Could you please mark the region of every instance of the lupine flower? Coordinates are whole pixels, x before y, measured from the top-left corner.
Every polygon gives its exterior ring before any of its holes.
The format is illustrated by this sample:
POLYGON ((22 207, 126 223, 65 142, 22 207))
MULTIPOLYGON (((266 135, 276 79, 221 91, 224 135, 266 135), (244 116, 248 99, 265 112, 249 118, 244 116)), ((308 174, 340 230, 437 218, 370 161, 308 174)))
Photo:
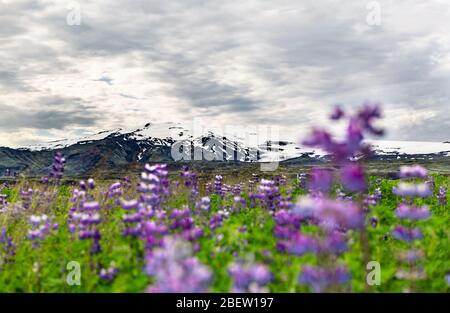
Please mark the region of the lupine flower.
POLYGON ((329 253, 335 255, 339 255, 347 251, 348 249, 345 236, 343 233, 337 231, 333 231, 328 233, 327 233, 323 239, 322 240, 318 242, 318 251, 324 253, 329 253))
POLYGON ((378 219, 375 217, 371 217, 370 222, 371 226, 374 228, 376 228, 378 224, 378 219))
POLYGON ((438 201, 439 199, 439 204, 445 206, 447 203, 447 195, 446 197, 447 192, 447 188, 442 186, 439 189, 437 197, 438 201))
POLYGON ((185 240, 193 241, 198 239, 199 237, 203 236, 203 230, 195 226, 191 211, 188 207, 181 210, 173 209, 170 215, 170 219, 172 223, 171 228, 175 230, 181 230, 181 234, 185 240))
POLYGON ((271 180, 262 179, 259 186, 258 187, 258 194, 257 196, 260 201, 262 207, 267 208, 265 209, 273 210, 276 206, 279 200, 280 195, 279 192, 278 186, 276 186, 275 182, 271 180))
POLYGON ((143 213, 145 210, 140 209, 141 205, 138 200, 133 200, 127 201, 123 200, 120 202, 123 209, 131 213, 123 215, 122 219, 125 225, 123 232, 123 236, 129 236, 136 237, 140 236, 142 231, 141 222, 143 217, 143 213))
POLYGON ((402 182, 397 185, 393 187, 393 193, 399 196, 408 197, 423 197, 421 198, 429 197, 432 193, 428 185, 424 183, 418 184, 408 183, 402 182))
POLYGON ((22 205, 22 207, 25 209, 29 209, 31 206, 33 193, 33 189, 29 188, 28 190, 22 190, 21 189, 20 194, 22 205))
POLYGON ((213 189, 212 183, 211 182, 207 182, 205 185, 205 188, 208 194, 212 194, 214 190, 213 189))
POLYGON ((95 186, 95 182, 94 179, 90 178, 89 180, 88 178, 87 184, 88 188, 92 190, 93 189, 94 189, 96 185, 95 186))
POLYGON ((219 195, 222 196, 223 196, 224 192, 223 191, 223 177, 221 175, 217 175, 215 176, 214 187, 214 192, 219 195))
POLYGON ((2 213, 6 212, 8 206, 7 195, 1 194, 0 195, 0 213, 2 213))
POLYGON ((210 204, 211 202, 209 197, 207 196, 203 197, 199 201, 196 206, 197 208, 198 209, 203 212, 209 212, 210 208, 210 204))
POLYGON ((422 258, 423 258, 424 254, 424 253, 422 250, 418 249, 410 249, 410 250, 400 253, 399 257, 400 259, 401 260, 409 263, 413 263, 422 258))
POLYGON ((226 217, 228 217, 228 212, 221 210, 214 214, 209 221, 209 226, 211 229, 215 229, 221 226, 222 226, 223 222, 226 217))
POLYGON ((426 178, 428 175, 428 171, 423 167, 419 165, 414 165, 412 166, 401 166, 400 168, 399 177, 402 178, 410 178, 414 177, 421 178, 426 178))
POLYGON ((299 173, 298 175, 297 173, 297 178, 298 186, 299 188, 304 189, 306 188, 306 180, 307 178, 305 173, 299 173))
POLYGON ((309 186, 310 190, 314 191, 315 192, 320 192, 327 193, 330 191, 333 180, 333 176, 330 170, 324 169, 314 168, 311 172, 311 174, 309 186))
POLYGON ((381 188, 377 187, 379 188, 376 188, 373 195, 374 199, 377 203, 381 201, 382 197, 382 193, 381 188))
POLYGON ((400 225, 397 225, 392 232, 392 236, 397 239, 400 240, 410 242, 416 240, 422 239, 423 237, 422 233, 420 229, 421 228, 414 228, 410 229, 400 225))
MULTIPOLYGON (((332 136, 328 131, 320 129, 314 129, 309 137, 302 143, 306 146, 315 147, 319 148, 333 156, 338 163, 346 162, 359 153, 368 154, 369 147, 362 143, 364 132, 379 136, 383 134, 383 130, 376 128, 373 124, 374 120, 380 118, 381 114, 378 106, 366 104, 356 115, 349 117, 349 122, 347 128, 346 138, 341 142, 335 141, 332 136)), ((338 115, 343 116, 343 112, 338 115)))
POLYGON ((249 180, 249 186, 251 192, 259 181, 259 177, 258 174, 253 173, 252 175, 252 179, 249 180))
POLYGON ((292 197, 290 196, 286 197, 282 197, 280 196, 278 204, 278 208, 281 210, 288 210, 292 209, 293 205, 292 201, 292 197))
MULTIPOLYGON (((405 260, 409 263, 417 261, 421 256, 413 246, 412 241, 423 239, 423 234, 419 227, 415 227, 415 221, 429 218, 431 214, 429 209, 427 206, 417 207, 412 204, 414 197, 427 197, 431 195, 434 187, 427 183, 411 183, 401 182, 393 190, 395 194, 410 198, 407 204, 405 199, 404 202, 399 204, 395 212, 398 218, 402 220, 409 220, 410 222, 408 226, 397 225, 392 232, 392 236, 397 239, 408 242, 410 246, 410 250, 400 254, 400 259, 405 260)), ((402 180, 413 178, 425 178, 428 174, 427 170, 420 166, 417 165, 413 166, 405 166, 400 169, 400 176, 402 180)), ((413 280, 425 277, 423 271, 421 271, 414 269, 410 266, 408 270, 399 269, 396 274, 396 278, 403 278, 413 280)))
POLYGON ((274 229, 274 233, 275 237, 280 238, 289 238, 292 234, 296 234, 300 228, 300 221, 301 221, 300 217, 293 213, 289 211, 283 209, 278 211, 274 214, 274 218, 276 225, 274 229))
POLYGON ((13 259, 15 255, 15 251, 16 247, 12 239, 7 233, 6 229, 4 228, 3 227, 0 233, 0 266, 12 262, 13 259))
POLYGON ((361 209, 352 202, 351 201, 335 200, 323 198, 314 199, 308 196, 305 196, 300 198, 299 202, 293 207, 293 212, 304 218, 313 218, 321 223, 321 225, 328 229, 342 228, 349 229, 358 229, 362 227, 364 223, 361 209))
POLYGON ((198 178, 196 173, 192 171, 191 172, 187 166, 183 166, 181 170, 180 176, 181 176, 184 182, 185 187, 187 187, 191 189, 190 199, 191 201, 195 201, 196 197, 197 197, 199 192, 198 189, 198 178))
POLYGON ((402 219, 417 220, 421 220, 426 219, 430 217, 430 213, 429 208, 425 206, 421 207, 416 207, 407 205, 403 203, 399 204, 399 205, 396 210, 396 214, 398 218, 402 219))
POLYGON ((146 253, 146 256, 149 260, 153 254, 153 248, 162 246, 164 237, 168 232, 168 227, 161 222, 150 221, 146 221, 141 223, 142 227, 142 236, 144 240, 146 253))
POLYGON ((141 194, 140 201, 148 206, 150 206, 155 210, 159 208, 163 200, 168 196, 169 192, 169 185, 168 176, 167 165, 163 164, 158 164, 151 166, 147 163, 144 168, 146 171, 142 172, 140 182, 138 186, 138 190, 141 194))
POLYGON ((268 291, 263 287, 272 281, 273 277, 272 273, 268 270, 266 266, 262 264, 248 264, 234 263, 227 269, 232 278, 233 282, 232 292, 263 292, 268 291))
POLYGON ((207 291, 212 277, 212 274, 208 267, 201 264, 198 259, 192 256, 192 249, 191 245, 181 239, 169 238, 165 238, 162 247, 155 250, 151 258, 147 259, 146 270, 147 274, 155 278, 155 284, 148 288, 148 292, 161 293, 161 292, 170 293, 194 293, 207 291))
POLYGON ((108 198, 120 197, 122 194, 122 184, 119 182, 115 182, 117 183, 113 183, 109 188, 107 194, 108 198))
POLYGON ((118 267, 112 266, 106 269, 102 268, 99 273, 99 277, 103 280, 110 282, 114 280, 114 279, 117 275, 119 273, 119 269, 117 268, 118 267))
POLYGON ((234 196, 233 201, 234 201, 233 206, 233 211, 236 212, 240 212, 240 210, 245 208, 246 206, 246 201, 243 197, 239 196, 234 196))
POLYGON ((308 266, 303 266, 301 273, 299 277, 299 283, 302 284, 308 285, 316 292, 323 292, 326 288, 330 286, 341 285, 347 283, 351 278, 350 274, 346 268, 342 266, 337 267, 332 269, 325 269, 316 267, 308 266))
POLYGON ((51 218, 44 214, 42 215, 31 215, 29 219, 29 223, 31 224, 32 228, 28 231, 27 238, 32 241, 32 244, 34 248, 38 247, 40 242, 44 240, 46 236, 53 230, 58 230, 58 224, 51 222, 51 218))
POLYGON ((125 190, 130 188, 132 185, 132 184, 131 180, 129 176, 126 176, 122 178, 122 185, 125 190))
POLYGON ((53 157, 53 162, 51 171, 50 176, 54 178, 57 182, 58 181, 62 178, 64 173, 65 161, 66 161, 62 153, 60 152, 56 152, 53 157))
POLYGON ((433 176, 429 176, 427 180, 426 179, 425 184, 427 184, 432 191, 435 189, 435 182, 433 176))
POLYGON ((341 173, 341 180, 343 184, 346 189, 352 192, 364 192, 367 188, 366 181, 364 176, 364 172, 361 166, 357 164, 350 163, 342 168, 341 173))
POLYGON ((301 256, 307 253, 313 253, 318 251, 318 243, 316 239, 310 236, 304 235, 299 233, 295 233, 290 235, 288 240, 281 241, 277 243, 277 247, 278 251, 282 252, 286 252, 293 255, 301 256))
POLYGON ((72 201, 76 203, 71 209, 69 213, 69 231, 73 233, 78 233, 78 238, 81 240, 92 240, 91 250, 91 254, 96 254, 100 252, 101 248, 100 244, 101 236, 98 226, 101 222, 101 218, 98 212, 100 211, 101 207, 99 203, 95 201, 86 202, 86 193, 83 191, 74 191, 74 195, 72 201))
POLYGON ((278 186, 286 184, 286 177, 283 175, 279 175, 275 177, 275 184, 278 186))

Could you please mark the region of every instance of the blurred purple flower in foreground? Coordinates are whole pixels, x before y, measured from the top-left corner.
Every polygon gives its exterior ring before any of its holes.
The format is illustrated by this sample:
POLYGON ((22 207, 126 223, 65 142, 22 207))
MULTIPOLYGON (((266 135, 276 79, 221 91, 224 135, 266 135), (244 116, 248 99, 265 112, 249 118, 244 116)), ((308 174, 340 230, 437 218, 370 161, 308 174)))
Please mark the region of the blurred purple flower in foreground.
POLYGON ((331 269, 326 269, 304 265, 302 269, 301 273, 299 277, 299 283, 309 285, 316 292, 323 292, 327 287, 335 285, 339 285, 344 284, 350 280, 351 278, 350 274, 346 268, 341 266, 331 269))
POLYGON ((233 282, 232 292, 247 292, 256 293, 265 292, 269 291, 264 287, 272 281, 272 273, 268 270, 266 266, 262 264, 250 264, 234 263, 227 269, 232 278, 233 282))
POLYGON ((428 171, 423 167, 419 165, 414 165, 412 166, 401 166, 400 168, 399 177, 402 178, 410 178, 414 177, 419 178, 426 178, 428 175, 428 171))
POLYGON ((396 210, 396 214, 398 218, 402 219, 417 220, 421 220, 426 219, 430 216, 430 212, 429 208, 425 206, 421 207, 416 207, 407 205, 403 203, 399 204, 399 205, 396 210))
POLYGON ((212 277, 212 273, 207 266, 201 264, 197 258, 192 256, 192 248, 189 243, 178 238, 165 237, 163 247, 155 249, 152 257, 147 260, 146 270, 147 274, 155 278, 155 283, 148 288, 148 292, 165 293, 192 293, 207 292, 212 277))

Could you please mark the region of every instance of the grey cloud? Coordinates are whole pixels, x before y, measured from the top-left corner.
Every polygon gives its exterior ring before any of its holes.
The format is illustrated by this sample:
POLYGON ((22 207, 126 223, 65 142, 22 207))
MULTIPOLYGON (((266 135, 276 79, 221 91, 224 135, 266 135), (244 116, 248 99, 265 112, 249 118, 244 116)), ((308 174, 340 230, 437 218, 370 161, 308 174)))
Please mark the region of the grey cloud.
POLYGON ((0 91, 2 88, 11 91, 20 91, 24 92, 26 91, 30 91, 34 88, 32 88, 25 83, 18 77, 17 73, 10 71, 0 71, 0 91))
POLYGON ((95 112, 91 106, 83 104, 82 100, 78 98, 48 97, 42 97, 35 103, 27 105, 0 104, 0 109, 2 113, 0 116, 0 128, 5 129, 13 129, 15 130, 24 128, 47 129, 64 129, 70 126, 94 126, 101 118, 97 112, 95 112), (36 105, 39 109, 36 110, 32 107, 36 105))
MULTIPOLYGON (((148 79, 165 83, 163 95, 182 102, 178 111, 191 116, 202 115, 241 116, 246 123, 272 123, 283 126, 313 123, 310 119, 318 114, 327 115, 331 104, 343 103, 350 109, 367 100, 380 101, 389 109, 414 110, 433 110, 434 117, 417 121, 414 127, 409 125, 388 133, 391 139, 449 140, 450 126, 446 118, 450 99, 450 70, 435 59, 450 54, 448 31, 443 33, 429 17, 448 23, 449 16, 441 9, 445 7, 440 1, 429 1, 415 21, 405 20, 404 24, 395 24, 404 14, 421 5, 421 1, 395 2, 380 0, 384 12, 382 26, 367 29, 365 2, 341 2, 325 0, 319 4, 314 0, 294 1, 282 0, 266 2, 250 0, 244 4, 237 1, 173 1, 140 0, 136 1, 81 1, 82 25, 69 27, 65 21, 66 8, 49 10, 53 5, 47 1, 27 1, 11 2, 0 14, 14 20, 23 15, 31 25, 12 24, 0 31, 2 68, 0 74, 0 88, 11 91, 31 92, 23 79, 43 75, 49 76, 66 71, 77 71, 76 60, 93 60, 106 66, 116 58, 122 56, 134 66, 149 70, 148 79), (48 33, 47 40, 40 41, 18 37, 34 25, 42 25, 48 33)), ((49 116, 50 124, 61 128, 67 123, 102 124, 93 117, 103 114, 94 107, 89 107, 81 94, 79 99, 71 99, 71 103, 92 113, 89 117, 70 105, 65 117, 60 106, 69 104, 66 98, 33 96, 41 108, 25 118, 37 128, 46 128, 36 119, 49 116)), ((133 110, 123 112, 110 112, 110 120, 121 121, 124 114, 133 110)), ((129 100, 141 100, 130 92, 118 94, 129 100)), ((103 76, 97 79, 111 85, 111 77, 103 76)), ((18 125, 24 124, 24 117, 19 119, 18 125)), ((163 110, 165 104, 154 104, 163 110)))

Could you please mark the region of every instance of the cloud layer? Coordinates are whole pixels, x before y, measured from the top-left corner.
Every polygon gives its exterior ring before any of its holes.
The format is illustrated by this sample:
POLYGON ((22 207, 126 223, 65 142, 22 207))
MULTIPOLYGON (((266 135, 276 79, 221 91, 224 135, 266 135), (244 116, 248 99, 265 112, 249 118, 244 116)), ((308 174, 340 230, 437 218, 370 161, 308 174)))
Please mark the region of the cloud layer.
POLYGON ((367 22, 369 1, 287 1, 214 1, 192 0, 166 1, 146 0, 124 1, 98 1, 2 0, 0 6, 0 145, 14 146, 79 135, 115 127, 139 127, 147 122, 190 121, 200 117, 209 124, 276 125, 292 132, 304 133, 311 124, 321 124, 333 104, 340 103, 350 109, 368 100, 384 103, 385 117, 383 124, 389 126, 388 139, 437 141, 450 140, 449 100, 450 95, 450 7, 446 0, 423 1, 415 0, 378 1, 381 9, 381 25, 370 26, 367 22), (67 24, 67 14, 75 14, 80 7, 81 25, 67 24))

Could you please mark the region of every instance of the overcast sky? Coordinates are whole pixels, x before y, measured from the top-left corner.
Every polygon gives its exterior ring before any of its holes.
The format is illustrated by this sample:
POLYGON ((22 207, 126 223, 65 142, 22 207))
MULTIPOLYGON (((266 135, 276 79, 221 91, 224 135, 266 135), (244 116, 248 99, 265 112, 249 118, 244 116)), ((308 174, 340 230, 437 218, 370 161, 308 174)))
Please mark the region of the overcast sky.
POLYGON ((138 128, 149 122, 190 122, 199 116, 210 125, 275 125, 303 134, 311 125, 325 122, 324 118, 335 103, 341 103, 347 108, 353 108, 367 100, 384 103, 384 125, 388 126, 387 139, 437 141, 450 140, 450 2, 446 0, 408 0, 376 1, 381 7, 381 24, 377 25, 377 6, 366 1, 300 0, 220 0, 170 0, 88 1, 0 0, 0 145, 13 146, 83 135, 115 127, 138 128), (76 26, 79 6, 81 23, 76 26))

